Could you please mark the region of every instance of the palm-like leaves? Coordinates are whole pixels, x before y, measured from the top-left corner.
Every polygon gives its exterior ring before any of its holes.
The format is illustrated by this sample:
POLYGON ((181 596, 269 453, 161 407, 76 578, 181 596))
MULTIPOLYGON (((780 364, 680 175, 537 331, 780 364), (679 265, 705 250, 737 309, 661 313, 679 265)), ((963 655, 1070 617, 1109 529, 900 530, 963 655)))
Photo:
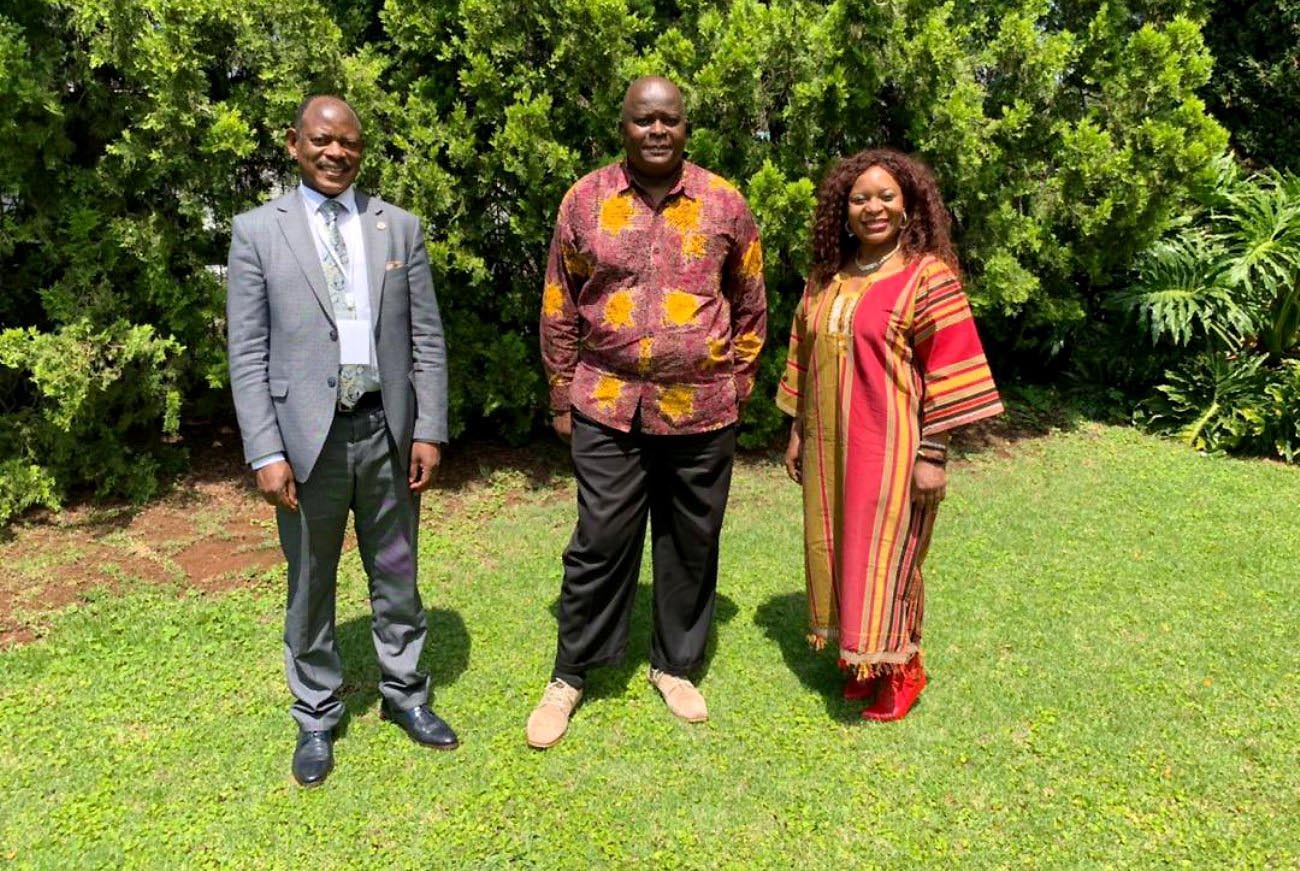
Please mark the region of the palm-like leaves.
POLYGON ((1131 311, 1154 341, 1203 350, 1166 375, 1157 395, 1138 413, 1152 427, 1176 434, 1198 448, 1211 451, 1247 450, 1274 453, 1291 461, 1300 454, 1300 280, 1300 177, 1269 172, 1245 178, 1221 168, 1218 187, 1204 196, 1202 214, 1182 221, 1173 235, 1152 245, 1139 260, 1135 281, 1128 290, 1116 296, 1116 304, 1131 311))
POLYGON ((1248 310, 1238 302, 1227 276, 1227 251, 1213 235, 1201 230, 1188 230, 1175 237, 1159 241, 1147 250, 1139 262, 1137 279, 1129 289, 1117 295, 1116 304, 1132 311, 1155 342, 1169 341, 1178 346, 1189 346, 1197 337, 1208 336, 1227 346, 1237 344, 1249 331, 1252 321, 1248 310))
POLYGON ((1300 336, 1300 178, 1271 172, 1244 179, 1221 172, 1221 188, 1207 198, 1217 205, 1195 224, 1185 218, 1174 235, 1156 242, 1138 259, 1136 279, 1129 289, 1116 295, 1116 303, 1132 311, 1154 340, 1186 347, 1203 338, 1222 348, 1241 348, 1252 335, 1271 357, 1281 357, 1294 351, 1300 336))
POLYGON ((1161 398, 1147 404, 1148 422, 1156 428, 1171 432, 1195 448, 1210 451, 1229 450, 1262 434, 1267 429, 1264 390, 1267 383, 1263 357, 1232 357, 1219 353, 1207 353, 1195 357, 1179 370, 1166 373, 1167 382, 1158 388, 1161 398))
POLYGON ((1271 356, 1277 357, 1294 350, 1300 325, 1300 179, 1267 172, 1254 182, 1237 185, 1226 197, 1229 207, 1220 217, 1225 227, 1220 236, 1231 256, 1226 277, 1231 287, 1256 310, 1256 322, 1261 344, 1271 356))

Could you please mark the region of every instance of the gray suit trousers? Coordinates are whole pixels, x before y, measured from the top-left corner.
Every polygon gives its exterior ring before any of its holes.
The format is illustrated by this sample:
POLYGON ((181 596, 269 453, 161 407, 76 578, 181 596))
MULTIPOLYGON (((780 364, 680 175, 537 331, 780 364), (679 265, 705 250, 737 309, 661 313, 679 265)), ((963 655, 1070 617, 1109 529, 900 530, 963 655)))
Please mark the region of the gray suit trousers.
POLYGON ((426 617, 416 585, 416 564, 419 497, 408 490, 407 473, 387 429, 382 408, 336 415, 309 480, 297 483, 299 510, 276 509, 280 539, 288 565, 289 580, 284 639, 286 677, 295 700, 291 714, 304 729, 317 730, 333 729, 344 715, 344 705, 338 694, 343 681, 342 663, 335 635, 335 606, 337 569, 349 511, 355 516, 359 552, 368 577, 372 612, 372 636, 381 671, 380 692, 391 705, 403 710, 429 701, 429 679, 418 667, 427 632, 426 617))

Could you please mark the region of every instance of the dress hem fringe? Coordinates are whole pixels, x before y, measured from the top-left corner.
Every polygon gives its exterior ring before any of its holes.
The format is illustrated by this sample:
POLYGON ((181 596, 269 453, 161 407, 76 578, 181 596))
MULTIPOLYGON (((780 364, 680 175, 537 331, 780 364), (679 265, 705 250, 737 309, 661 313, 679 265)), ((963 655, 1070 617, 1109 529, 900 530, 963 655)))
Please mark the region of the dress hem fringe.
MULTIPOLYGON (((860 681, 864 681, 893 674, 902 670, 915 657, 920 655, 919 645, 914 642, 903 652, 882 652, 864 653, 842 649, 839 650, 838 667, 860 681)), ((830 642, 838 639, 838 631, 834 629, 814 629, 805 637, 812 650, 819 652, 824 650, 830 642)))

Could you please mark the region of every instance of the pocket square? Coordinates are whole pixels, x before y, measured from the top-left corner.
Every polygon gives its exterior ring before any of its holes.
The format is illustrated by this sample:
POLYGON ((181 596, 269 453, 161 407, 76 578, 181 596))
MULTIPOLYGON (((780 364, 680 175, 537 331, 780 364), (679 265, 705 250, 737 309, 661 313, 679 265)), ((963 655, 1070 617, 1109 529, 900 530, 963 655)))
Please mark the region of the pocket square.
POLYGON ((386 262, 385 267, 386 271, 400 268, 405 265, 404 261, 398 260, 391 260, 386 262))

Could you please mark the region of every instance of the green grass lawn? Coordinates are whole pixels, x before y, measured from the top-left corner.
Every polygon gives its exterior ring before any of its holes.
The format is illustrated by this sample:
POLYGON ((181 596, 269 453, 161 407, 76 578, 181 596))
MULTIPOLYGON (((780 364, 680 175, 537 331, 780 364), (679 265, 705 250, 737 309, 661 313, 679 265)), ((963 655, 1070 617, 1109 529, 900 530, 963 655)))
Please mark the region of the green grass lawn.
POLYGON ((775 462, 751 461, 738 468, 724 539, 715 650, 702 684, 713 718, 700 727, 675 722, 646 681, 649 564, 639 598, 629 662, 597 672, 567 738, 550 752, 528 750, 522 726, 549 673, 560 558, 573 518, 571 481, 536 482, 518 471, 427 501, 421 543, 422 588, 433 630, 426 656, 436 684, 435 706, 460 732, 464 746, 451 755, 421 750, 379 716, 364 580, 355 552, 345 556, 338 604, 352 725, 336 746, 336 769, 322 790, 301 791, 288 773, 294 735, 279 652, 283 581, 271 571, 254 587, 208 596, 137 584, 61 615, 41 641, 0 653, 0 861, 44 867, 244 865, 254 867, 906 867, 1297 866, 1300 862, 1300 550, 1300 470, 1274 464, 1206 458, 1129 430, 1088 425, 956 465, 927 569, 926 658, 933 680, 913 714, 899 724, 864 724, 840 698, 833 658, 805 648, 798 496, 775 462))

